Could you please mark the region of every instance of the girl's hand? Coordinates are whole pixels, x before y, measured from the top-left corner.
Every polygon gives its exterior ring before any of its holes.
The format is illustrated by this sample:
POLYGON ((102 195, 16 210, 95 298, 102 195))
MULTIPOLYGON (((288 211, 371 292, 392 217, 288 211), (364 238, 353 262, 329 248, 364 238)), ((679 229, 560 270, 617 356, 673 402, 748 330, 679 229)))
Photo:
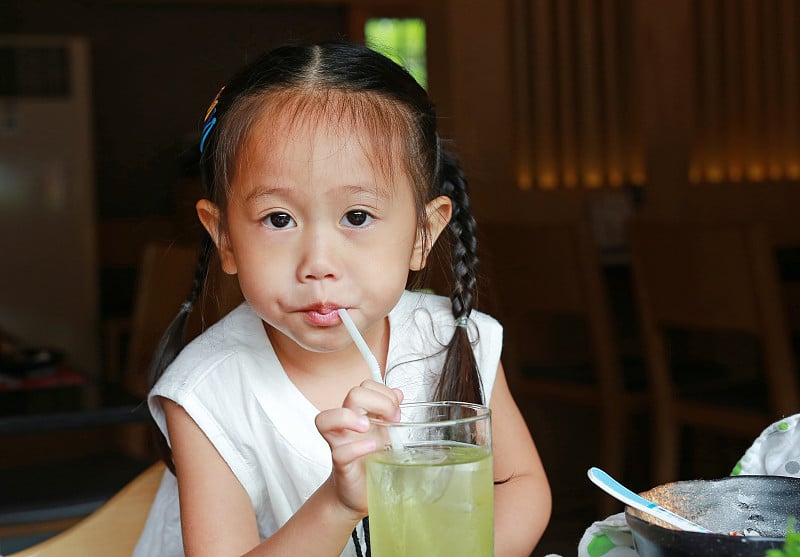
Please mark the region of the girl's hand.
POLYGON ((403 397, 402 392, 397 389, 392 389, 372 380, 366 380, 358 386, 351 389, 345 398, 341 408, 326 410, 319 413, 315 421, 317 429, 329 445, 331 449, 333 468, 331 480, 339 500, 345 508, 363 517, 367 515, 367 506, 365 469, 362 457, 378 449, 377 438, 367 436, 370 426, 368 416, 373 416, 391 420, 399 418, 399 405, 403 397))

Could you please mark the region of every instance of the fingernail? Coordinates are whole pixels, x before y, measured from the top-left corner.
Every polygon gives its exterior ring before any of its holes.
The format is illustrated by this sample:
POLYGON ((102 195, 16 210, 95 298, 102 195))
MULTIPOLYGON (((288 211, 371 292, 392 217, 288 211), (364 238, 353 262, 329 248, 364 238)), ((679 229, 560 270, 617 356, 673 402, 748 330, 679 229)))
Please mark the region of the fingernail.
POLYGON ((370 423, 368 418, 365 414, 365 416, 361 416, 359 419, 359 426, 364 430, 368 430, 370 426, 370 423))

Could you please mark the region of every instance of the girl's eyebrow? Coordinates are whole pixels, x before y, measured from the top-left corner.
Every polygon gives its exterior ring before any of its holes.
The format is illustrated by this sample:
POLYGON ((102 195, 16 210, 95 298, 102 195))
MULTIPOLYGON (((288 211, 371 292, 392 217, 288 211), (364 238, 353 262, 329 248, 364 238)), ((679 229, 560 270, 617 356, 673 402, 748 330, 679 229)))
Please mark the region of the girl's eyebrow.
MULTIPOLYGON (((333 189, 329 194, 335 196, 350 195, 355 196, 367 194, 373 198, 378 199, 384 199, 391 196, 391 189, 387 187, 381 187, 373 185, 369 186, 352 184, 333 189)), ((257 188, 250 192, 245 198, 245 202, 249 203, 273 197, 292 197, 295 188, 284 186, 266 186, 257 188)))
POLYGON ((266 198, 282 196, 283 195, 288 195, 292 188, 281 186, 267 186, 263 187, 259 187, 250 192, 245 198, 245 202, 252 202, 266 198))
POLYGON ((390 189, 385 187, 381 187, 374 185, 368 186, 370 187, 359 185, 349 185, 341 188, 341 190, 333 192, 337 195, 339 195, 343 192, 348 195, 355 195, 368 194, 375 198, 382 199, 390 196, 390 189))

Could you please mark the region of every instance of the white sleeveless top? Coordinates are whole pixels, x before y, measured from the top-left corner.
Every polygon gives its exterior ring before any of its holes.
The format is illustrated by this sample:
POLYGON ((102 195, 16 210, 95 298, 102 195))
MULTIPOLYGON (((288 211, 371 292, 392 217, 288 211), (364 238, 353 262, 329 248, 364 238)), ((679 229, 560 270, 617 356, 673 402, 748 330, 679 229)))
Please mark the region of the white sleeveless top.
MULTIPOLYGON (((169 435, 159 397, 171 399, 184 408, 213 444, 248 493, 256 515, 260 538, 265 539, 282 526, 328 477, 331 471, 330 448, 316 429, 314 421, 318 411, 288 378, 274 352, 260 319, 245 302, 192 342, 181 352, 149 394, 149 408, 158 426, 169 442, 169 435)), ((405 291, 389 316, 390 334, 386 379, 387 386, 402 389, 405 402, 430 400, 444 359, 443 347, 452 337, 454 326, 449 300, 444 297, 405 291)), ((175 477, 166 471, 134 553, 135 557, 176 557, 183 556, 177 484, 175 477)), ((470 333, 486 402, 490 400, 502 348, 502 329, 499 323, 488 315, 473 311, 470 320, 470 333)), ((352 541, 345 548, 341 556, 356 557, 352 541)), ((364 540, 359 526, 359 539, 364 540)))

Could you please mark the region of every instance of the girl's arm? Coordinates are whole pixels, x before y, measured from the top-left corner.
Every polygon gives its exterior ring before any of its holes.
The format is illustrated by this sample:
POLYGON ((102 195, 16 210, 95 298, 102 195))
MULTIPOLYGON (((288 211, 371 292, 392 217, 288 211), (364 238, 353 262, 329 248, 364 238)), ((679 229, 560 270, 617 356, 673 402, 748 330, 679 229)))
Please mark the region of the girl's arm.
POLYGON ((528 557, 540 539, 549 521, 551 510, 551 491, 539 455, 523 418, 511 395, 501 363, 498 369, 491 400, 494 474, 495 480, 503 483, 495 484, 495 557, 528 557))
POLYGON ((331 447, 334 467, 331 475, 279 531, 260 543, 254 510, 245 489, 202 431, 181 406, 167 399, 162 399, 177 474, 184 550, 187 557, 206 556, 278 556, 331 557, 340 555, 345 545, 350 542, 352 530, 366 513, 366 499, 361 456, 374 450, 376 442, 363 436, 370 428, 364 412, 391 418, 395 417, 401 395, 379 384, 369 381, 350 391, 342 407, 322 412, 317 419, 317 425, 331 447))
POLYGON ((209 440, 183 408, 170 400, 162 399, 167 420, 178 482, 184 550, 187 557, 203 556, 278 555, 338 556, 349 539, 350 533, 361 517, 340 504, 330 480, 323 484, 290 521, 261 545, 253 507, 244 488, 209 440))
POLYGON ((202 431, 181 406, 163 397, 161 401, 170 435, 172 454, 177 474, 180 504, 180 511, 184 550, 187 556, 207 554, 232 555, 242 555, 259 543, 256 520, 248 495, 225 462, 202 431))

